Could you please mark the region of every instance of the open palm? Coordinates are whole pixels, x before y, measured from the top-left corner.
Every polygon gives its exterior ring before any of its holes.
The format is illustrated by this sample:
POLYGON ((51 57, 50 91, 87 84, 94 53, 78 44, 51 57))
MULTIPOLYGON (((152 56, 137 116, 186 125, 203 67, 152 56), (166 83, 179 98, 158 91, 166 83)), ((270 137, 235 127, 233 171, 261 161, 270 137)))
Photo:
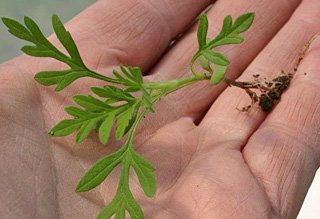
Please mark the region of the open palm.
MULTIPOLYGON (((319 85, 319 74, 320 42, 316 41, 302 64, 289 89, 283 96, 281 101, 271 113, 266 114, 257 108, 248 113, 240 113, 235 109, 248 103, 247 95, 236 88, 214 87, 204 82, 181 90, 162 99, 156 106, 157 113, 148 115, 139 129, 135 144, 137 151, 155 165, 158 187, 156 196, 151 199, 145 198, 134 176, 131 185, 134 195, 142 205, 146 218, 293 218, 297 215, 307 190, 319 165, 320 94, 316 92, 319 85)), ((54 93, 52 89, 38 86, 33 79, 33 75, 40 70, 60 68, 59 64, 49 59, 37 59, 21 56, 0 66, 0 143, 0 218, 93 218, 105 204, 111 201, 117 185, 118 176, 116 171, 100 186, 91 192, 80 194, 74 192, 76 184, 87 168, 99 158, 115 150, 121 145, 112 138, 107 148, 101 147, 96 135, 92 135, 82 145, 75 145, 73 137, 49 139, 46 133, 52 126, 65 117, 64 107, 71 104, 71 96, 80 93, 87 94, 89 85, 96 85, 97 81, 82 79, 60 93, 54 93)), ((73 35, 85 62, 91 68, 107 75, 119 64, 138 66, 143 68, 149 80, 166 80, 181 77, 190 73, 187 68, 189 61, 196 49, 195 27, 190 25, 197 15, 210 4, 209 0, 164 1, 118 0, 101 0, 68 23, 67 27, 73 35), (180 33, 184 33, 175 45, 166 51, 169 45, 180 33)), ((252 74, 261 74, 271 78, 282 70, 291 71, 299 50, 320 28, 320 4, 319 0, 242 1, 220 0, 215 2, 208 12, 212 36, 221 25, 222 19, 229 14, 236 16, 246 11, 254 11, 258 15, 252 28, 245 37, 246 42, 240 46, 224 47, 224 52, 231 60, 229 76, 249 80, 252 74)))

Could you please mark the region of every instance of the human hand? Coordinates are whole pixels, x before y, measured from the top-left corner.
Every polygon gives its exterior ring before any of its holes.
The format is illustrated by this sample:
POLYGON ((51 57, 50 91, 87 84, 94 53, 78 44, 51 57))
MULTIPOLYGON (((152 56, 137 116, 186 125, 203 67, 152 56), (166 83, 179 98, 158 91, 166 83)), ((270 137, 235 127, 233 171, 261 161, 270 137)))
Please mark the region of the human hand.
MULTIPOLYGON (((290 87, 274 110, 268 115, 255 108, 248 114, 239 112, 234 108, 245 105, 248 100, 245 94, 235 88, 216 87, 203 83, 190 87, 164 98, 156 107, 157 115, 148 115, 138 133, 136 144, 139 152, 156 166, 158 189, 155 198, 147 200, 133 180, 131 188, 144 209, 146 218, 254 218, 265 217, 294 218, 297 213, 316 170, 319 166, 318 132, 319 124, 318 112, 317 75, 320 44, 318 40, 309 51, 290 87)), ((116 173, 102 185, 88 194, 75 194, 74 188, 86 169, 100 157, 113 151, 119 145, 114 141, 109 142, 112 147, 102 148, 94 135, 80 146, 74 145, 73 138, 47 139, 46 132, 58 121, 66 117, 63 107, 71 104, 70 97, 79 93, 87 93, 88 84, 95 84, 95 80, 80 80, 63 92, 56 94, 49 88, 44 88, 35 84, 33 74, 41 70, 60 68, 55 61, 31 58, 23 56, 3 64, 0 68, 1 135, 0 216, 6 218, 57 218, 90 218, 98 213, 102 206, 111 201, 117 182, 116 173)), ((117 64, 140 66, 149 74, 145 77, 160 80, 175 78, 188 74, 186 67, 197 46, 194 27, 185 34, 173 48, 163 55, 170 41, 185 29, 188 25, 210 2, 206 1, 130 1, 126 0, 116 1, 101 0, 66 25, 74 37, 86 64, 95 70, 109 74, 117 64)), ((232 61, 229 77, 235 77, 241 75, 241 79, 251 79, 251 75, 257 73, 271 77, 283 70, 291 71, 299 50, 319 28, 320 3, 316 0, 299 1, 259 1, 245 2, 220 0, 209 10, 210 30, 218 29, 224 16, 228 14, 235 16, 247 11, 256 11, 256 20, 243 45, 234 47, 225 47, 224 52, 232 61), (273 13, 276 9, 282 13, 273 13)))

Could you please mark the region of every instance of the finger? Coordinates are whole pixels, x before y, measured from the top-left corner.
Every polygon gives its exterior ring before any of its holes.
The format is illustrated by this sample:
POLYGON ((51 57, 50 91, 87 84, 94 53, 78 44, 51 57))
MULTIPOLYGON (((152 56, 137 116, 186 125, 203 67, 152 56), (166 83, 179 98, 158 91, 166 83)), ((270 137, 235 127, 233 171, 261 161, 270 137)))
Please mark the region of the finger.
MULTIPOLYGON (((96 3, 69 22, 66 26, 73 36, 78 46, 81 54, 85 62, 89 67, 103 71, 108 67, 121 64, 126 65, 140 66, 146 69, 152 65, 155 61, 165 50, 171 41, 189 25, 201 11, 207 7, 212 1, 206 0, 197 1, 195 0, 178 1, 172 0, 161 1, 153 0, 149 1, 139 0, 101 0, 96 3)), ((45 64, 42 68, 46 68, 45 64)))
MULTIPOLYGON (((317 156, 315 150, 306 152, 309 145, 317 144, 316 138, 309 136, 300 138, 298 133, 304 133, 307 129, 311 135, 315 136, 315 125, 309 126, 308 121, 315 111, 317 102, 315 95, 316 86, 312 85, 304 91, 298 80, 307 80, 302 73, 308 71, 306 61, 311 62, 310 54, 302 66, 288 91, 283 96, 279 104, 267 118, 261 127, 250 139, 243 152, 245 159, 252 171, 265 189, 275 211, 282 218, 292 218, 297 212, 310 182, 318 165, 313 156, 317 156), (306 92, 310 95, 301 95, 306 92), (274 122, 270 124, 270 120, 274 122)), ((297 53, 300 49, 320 27, 318 22, 320 5, 318 1, 304 1, 287 24, 248 69, 241 79, 246 80, 253 74, 262 72, 271 75, 279 72, 279 70, 293 67, 297 53), (302 29, 304 34, 300 34, 302 29)), ((265 116, 260 110, 253 110, 249 115, 238 112, 231 106, 244 106, 248 100, 246 95, 235 89, 227 89, 219 98, 212 107, 202 123, 203 130, 214 131, 219 134, 214 138, 230 139, 239 144, 229 144, 230 147, 240 149, 239 145, 244 145, 247 139, 261 123, 265 116)), ((317 82, 314 77, 311 81, 317 82)))
MULTIPOLYGON (((252 11, 256 13, 256 19, 251 29, 245 35, 246 42, 240 45, 224 47, 220 50, 228 56, 232 63, 229 72, 234 76, 238 76, 288 19, 295 8, 299 4, 300 0, 288 1, 274 1, 270 4, 269 0, 257 1, 240 1, 222 0, 215 3, 209 12, 208 15, 210 25, 209 30, 209 36, 213 36, 220 30, 222 21, 225 16, 231 14, 234 18, 247 11, 252 11), (274 13, 275 10, 280 10, 282 13, 274 13)), ((160 123, 166 123, 182 116, 189 116, 195 119, 199 118, 217 96, 221 93, 225 86, 218 86, 214 87, 206 81, 194 85, 182 90, 176 92, 162 99, 157 107, 158 111, 157 115, 160 119, 160 123)), ((150 80, 164 80, 175 79, 190 74, 190 71, 186 67, 197 48, 196 37, 196 28, 194 28, 178 42, 153 70, 153 74, 150 80)))
POLYGON ((244 156, 254 175, 256 175, 262 186, 265 188, 275 210, 281 218, 292 218, 296 217, 317 169, 319 168, 320 162, 320 135, 319 131, 320 127, 320 102, 319 87, 320 81, 318 60, 320 59, 320 39, 318 38, 314 43, 305 60, 299 69, 300 74, 293 80, 290 88, 279 104, 263 123, 250 139, 244 150, 244 156), (307 76, 302 74, 307 72, 307 76))
MULTIPOLYGON (((320 2, 315 0, 303 1, 294 14, 288 22, 268 45, 253 62, 239 79, 241 81, 245 81, 252 80, 252 75, 258 73, 263 76, 271 78, 278 74, 283 70, 287 72, 292 71, 300 50, 303 46, 320 28, 320 23, 316 21, 320 18, 320 2)), ((240 108, 250 103, 248 95, 243 91, 236 88, 229 88, 222 93, 212 106, 204 118, 201 125, 205 131, 215 129, 217 133, 222 133, 221 138, 233 138, 242 144, 233 144, 238 149, 245 144, 246 140, 261 123, 266 115, 258 106, 254 108, 248 113, 242 113, 235 109, 236 107, 240 108)))

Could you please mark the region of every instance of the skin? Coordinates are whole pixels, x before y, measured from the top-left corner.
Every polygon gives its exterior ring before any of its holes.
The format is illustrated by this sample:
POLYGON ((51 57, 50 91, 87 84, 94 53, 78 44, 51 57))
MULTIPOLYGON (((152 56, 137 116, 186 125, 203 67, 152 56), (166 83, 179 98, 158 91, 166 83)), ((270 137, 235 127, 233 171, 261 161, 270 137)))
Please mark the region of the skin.
MULTIPOLYGON (((135 143, 138 152, 155 165, 158 185, 156 196, 150 200, 144 196, 134 175, 131 186, 133 193, 141 204, 147 218, 295 218, 298 212, 319 164, 320 150, 320 110, 319 77, 320 40, 316 39, 312 45, 296 74, 288 91, 284 93, 280 102, 271 113, 266 114, 256 107, 248 113, 242 113, 237 110, 250 102, 245 92, 222 85, 214 87, 205 82, 194 85, 165 97, 156 106, 157 114, 147 115, 140 128, 135 143)), ((81 145, 75 145, 73 137, 50 139, 46 132, 60 120, 67 117, 63 109, 72 103, 70 98, 77 93, 89 93, 89 86, 104 84, 92 79, 81 79, 60 93, 54 93, 52 88, 42 87, 35 83, 32 76, 39 71, 65 68, 61 64, 49 59, 40 59, 21 56, 0 65, 0 140, 1 144, 0 163, 0 218, 93 218, 112 198, 117 185, 118 169, 103 184, 92 191, 81 194, 74 193, 75 185, 88 168, 99 158, 117 149, 121 145, 112 138, 108 147, 101 147, 95 133, 81 145)), ((188 63, 197 48, 195 26, 190 24, 200 12, 212 2, 205 0, 165 1, 151 0, 101 0, 69 22, 67 26, 78 45, 85 63, 94 70, 110 75, 111 70, 119 64, 141 66, 146 74, 146 80, 168 80, 191 74, 187 69, 188 63), (174 47, 167 49, 170 41, 183 32, 183 36, 174 47)), ((246 11, 256 11, 256 18, 253 26, 245 36, 246 42, 238 46, 226 46, 221 49, 230 59, 232 64, 228 76, 242 80, 251 80, 254 73, 272 78, 283 70, 291 72, 299 50, 320 28, 320 2, 316 0, 278 0, 244 1, 218 0, 208 12, 211 37, 217 32, 225 15, 237 16, 246 11)), ((56 43, 57 39, 53 36, 49 39, 56 43)))

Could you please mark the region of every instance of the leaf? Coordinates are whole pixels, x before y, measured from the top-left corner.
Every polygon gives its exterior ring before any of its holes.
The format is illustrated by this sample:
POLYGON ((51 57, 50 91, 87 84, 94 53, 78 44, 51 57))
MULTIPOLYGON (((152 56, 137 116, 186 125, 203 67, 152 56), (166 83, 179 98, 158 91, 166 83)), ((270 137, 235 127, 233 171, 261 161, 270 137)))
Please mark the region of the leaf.
POLYGON ((30 31, 18 22, 16 20, 9 18, 3 17, 1 18, 3 22, 8 29, 9 32, 18 38, 31 42, 33 42, 32 37, 30 31))
POLYGON ((239 35, 249 29, 253 22, 255 15, 254 13, 247 13, 242 15, 237 18, 233 25, 232 24, 232 18, 229 16, 225 17, 222 29, 218 36, 216 37, 207 44, 204 49, 210 49, 210 50, 216 47, 223 45, 234 44, 238 44, 243 42, 243 38, 239 35))
POLYGON ((143 213, 141 208, 137 202, 134 198, 133 199, 132 193, 130 197, 127 193, 126 196, 126 208, 130 215, 131 219, 143 219, 144 217, 143 213))
POLYGON ((144 159, 135 152, 133 150, 132 155, 132 161, 133 159, 132 165, 138 177, 140 183, 145 193, 148 197, 153 197, 156 191, 156 183, 155 172, 154 174, 155 169, 148 161, 144 159))
POLYGON ((75 117, 76 118, 86 118, 90 117, 90 113, 81 109, 77 107, 66 107, 65 110, 68 114, 75 117))
POLYGON ((132 219, 143 219, 144 217, 142 209, 134 198, 132 194, 126 184, 129 182, 124 182, 124 178, 127 178, 128 176, 122 172, 116 195, 109 205, 107 205, 100 213, 97 217, 97 219, 105 219, 110 218, 114 215, 114 219, 121 219, 125 218, 125 214, 127 210, 129 214, 131 218, 132 219))
POLYGON ((102 144, 106 144, 107 143, 110 136, 110 133, 112 129, 113 119, 114 121, 114 117, 115 116, 111 115, 109 116, 104 120, 100 126, 99 131, 99 138, 102 144))
POLYGON ((104 88, 94 87, 90 89, 96 94, 101 97, 112 99, 118 101, 132 101, 136 99, 129 93, 119 88, 112 86, 105 86, 104 88))
POLYGON ((81 58, 77 47, 71 35, 65 28, 63 24, 57 15, 53 15, 52 18, 52 24, 57 37, 64 47, 68 52, 74 61, 80 66, 85 67, 85 66, 81 58))
POLYGON ((224 78, 227 70, 227 66, 222 66, 216 65, 216 66, 215 70, 212 76, 210 82, 212 83, 210 84, 216 85, 220 83, 224 78))
POLYGON ((250 28, 253 22, 255 15, 255 14, 251 12, 242 15, 237 18, 232 28, 232 32, 235 33, 239 34, 243 32, 244 32, 250 28))
POLYGON ((233 35, 229 36, 229 37, 222 40, 220 42, 221 45, 235 44, 239 44, 243 42, 245 40, 241 37, 242 36, 233 35))
POLYGON ((202 14, 199 19, 199 24, 197 33, 199 48, 200 51, 206 44, 207 35, 208 29, 208 20, 206 15, 204 14, 202 14))
POLYGON ((91 120, 90 120, 83 123, 76 137, 76 143, 78 143, 78 144, 82 142, 83 142, 84 139, 87 138, 87 137, 90 133, 96 124, 97 122, 97 120, 93 120, 95 119, 91 120))
POLYGON ((73 97, 74 102, 85 108, 87 110, 93 112, 97 112, 108 111, 112 110, 112 107, 109 105, 100 100, 89 95, 88 96, 82 95, 77 95, 73 97))
POLYGON ((130 67, 129 65, 128 69, 131 74, 133 80, 139 84, 142 84, 143 83, 143 79, 141 69, 137 67, 130 67))
POLYGON ((49 57, 54 55, 54 53, 46 48, 42 47, 41 49, 41 47, 31 46, 25 46, 20 49, 25 53, 25 54, 36 57, 49 57))
POLYGON ((56 71, 45 71, 37 73, 34 78, 39 83, 46 86, 54 85, 56 84, 57 85, 55 90, 57 91, 61 91, 62 90, 73 82, 77 79, 87 76, 89 74, 85 71, 75 71, 71 69, 70 70, 56 71))
POLYGON ((120 114, 119 115, 117 119, 116 138, 119 140, 126 134, 131 127, 137 115, 138 110, 140 106, 139 104, 133 104, 120 114))
POLYGON ((25 24, 27 28, 28 28, 32 35, 33 39, 37 40, 36 41, 35 44, 39 45, 40 44, 44 45, 49 48, 54 48, 52 44, 48 41, 41 31, 39 27, 36 23, 37 22, 33 21, 30 17, 25 16, 24 19, 25 24))
POLYGON ((76 130, 81 126, 81 121, 75 120, 64 120, 60 122, 56 125, 56 126, 52 128, 49 134, 55 137, 59 137, 66 136, 70 134, 76 130))
POLYGON ((74 71, 70 73, 62 78, 62 79, 57 85, 55 89, 55 91, 60 91, 67 87, 69 85, 77 79, 81 78, 82 77, 88 76, 88 74, 87 73, 83 71, 79 71, 79 72, 74 71))
POLYGON ((211 70, 210 63, 204 56, 200 56, 199 58, 201 67, 206 70, 210 72, 211 70))
POLYGON ((221 36, 225 36, 229 31, 230 33, 230 31, 232 27, 232 18, 229 14, 229 16, 226 16, 224 19, 221 33, 220 34, 221 36))
MULTIPOLYGON (((70 33, 66 30, 58 16, 54 15, 52 18, 52 24, 57 37, 69 54, 70 57, 65 54, 54 46, 44 35, 35 21, 28 17, 23 18, 25 26, 17 21, 9 18, 2 18, 3 23, 7 26, 9 32, 18 38, 25 40, 34 44, 22 47, 22 51, 28 55, 38 57, 47 57, 55 59, 68 65, 70 69, 63 71, 52 71, 40 72, 40 75, 37 74, 36 79, 40 84, 42 81, 46 81, 46 76, 44 74, 50 72, 49 77, 55 77, 53 76, 61 77, 59 81, 58 79, 52 80, 50 78, 48 84, 52 85, 56 84, 57 86, 55 90, 58 91, 62 90, 76 80, 82 77, 90 77, 114 83, 116 80, 97 73, 86 67, 81 58, 76 45, 70 33), (65 77, 61 76, 65 73, 65 77), (55 73, 60 72, 60 75, 55 73)), ((42 82, 45 86, 46 82, 42 82)))
POLYGON ((121 149, 116 152, 101 159, 94 164, 86 173, 82 178, 77 186, 76 191, 77 192, 83 192, 88 191, 94 188, 103 182, 104 180, 121 161, 121 156, 122 156, 124 152, 125 151, 121 149))
POLYGON ((110 218, 115 214, 118 209, 119 211, 119 203, 121 200, 119 196, 116 196, 112 201, 112 202, 105 207, 99 214, 97 217, 97 219, 106 219, 110 218))
POLYGON ((200 53, 209 61, 217 65, 224 66, 225 66, 229 65, 230 61, 223 55, 221 53, 210 51, 212 50, 205 50, 200 53))

